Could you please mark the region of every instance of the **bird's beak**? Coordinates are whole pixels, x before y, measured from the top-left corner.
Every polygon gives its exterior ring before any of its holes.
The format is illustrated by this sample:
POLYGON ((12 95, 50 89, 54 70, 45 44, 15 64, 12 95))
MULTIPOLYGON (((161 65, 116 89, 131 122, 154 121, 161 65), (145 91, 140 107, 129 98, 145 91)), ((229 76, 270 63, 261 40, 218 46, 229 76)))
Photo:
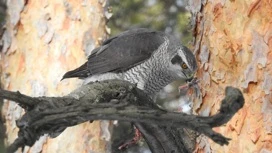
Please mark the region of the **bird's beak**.
POLYGON ((193 74, 189 76, 186 80, 187 83, 190 83, 194 78, 194 74, 193 74))
POLYGON ((188 83, 192 81, 194 77, 189 77, 191 78, 187 78, 186 81, 188 83))

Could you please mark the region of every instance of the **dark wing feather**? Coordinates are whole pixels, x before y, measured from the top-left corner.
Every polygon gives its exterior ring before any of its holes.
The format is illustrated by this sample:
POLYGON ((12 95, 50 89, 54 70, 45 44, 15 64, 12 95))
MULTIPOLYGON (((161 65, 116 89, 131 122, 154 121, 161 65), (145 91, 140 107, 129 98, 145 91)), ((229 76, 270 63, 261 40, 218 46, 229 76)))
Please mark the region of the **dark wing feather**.
POLYGON ((123 33, 118 36, 109 39, 105 41, 102 45, 102 49, 97 52, 89 56, 88 61, 88 68, 92 74, 99 74, 107 72, 117 72, 124 71, 136 65, 141 63, 149 58, 155 50, 157 50, 164 40, 162 33, 149 30, 145 29, 139 29, 135 30, 129 31, 123 33))
POLYGON ((148 59, 152 55, 155 50, 157 50, 164 41, 164 34, 161 32, 152 31, 147 29, 135 29, 124 32, 117 36, 110 38, 103 42, 101 46, 93 50, 91 55, 88 58, 87 66, 85 70, 82 69, 70 71, 71 72, 70 75, 66 75, 68 72, 64 76, 64 78, 77 77, 86 76, 86 74, 81 74, 81 72, 90 75, 101 74, 107 72, 121 72, 126 70, 134 66, 143 62, 148 59))
POLYGON ((66 78, 71 78, 75 77, 84 78, 88 77, 89 73, 90 74, 87 67, 87 61, 86 63, 75 69, 64 74, 63 78, 61 80, 65 79, 66 78))

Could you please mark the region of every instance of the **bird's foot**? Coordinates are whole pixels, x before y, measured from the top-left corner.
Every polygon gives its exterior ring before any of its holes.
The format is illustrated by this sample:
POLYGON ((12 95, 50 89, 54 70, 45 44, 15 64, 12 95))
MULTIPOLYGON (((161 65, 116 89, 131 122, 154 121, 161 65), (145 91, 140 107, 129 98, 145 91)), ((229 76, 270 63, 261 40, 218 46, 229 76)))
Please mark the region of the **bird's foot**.
POLYGON ((200 80, 199 81, 196 77, 192 79, 192 81, 180 86, 179 87, 179 92, 185 94, 186 95, 188 91, 191 92, 193 91, 189 90, 193 87, 197 86, 200 80))
POLYGON ((128 139, 125 143, 118 147, 119 150, 123 150, 127 148, 132 145, 139 143, 138 142, 142 137, 142 135, 139 129, 137 128, 135 128, 135 134, 133 138, 129 140, 128 139))

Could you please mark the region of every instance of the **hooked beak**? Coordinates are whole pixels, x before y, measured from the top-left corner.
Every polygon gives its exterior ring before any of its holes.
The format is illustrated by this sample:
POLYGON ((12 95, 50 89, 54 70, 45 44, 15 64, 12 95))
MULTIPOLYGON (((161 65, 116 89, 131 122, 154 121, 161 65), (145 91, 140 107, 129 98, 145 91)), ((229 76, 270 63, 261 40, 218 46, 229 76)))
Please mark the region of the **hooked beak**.
POLYGON ((194 79, 194 74, 190 75, 192 76, 187 77, 186 82, 189 83, 194 79))
POLYGON ((187 78, 186 81, 188 83, 192 81, 194 77, 190 77, 192 78, 187 78))
POLYGON ((193 77, 188 77, 190 78, 186 79, 186 84, 184 84, 180 86, 179 85, 179 89, 180 91, 186 89, 187 90, 193 86, 197 85, 199 81, 197 78, 192 76, 193 77))

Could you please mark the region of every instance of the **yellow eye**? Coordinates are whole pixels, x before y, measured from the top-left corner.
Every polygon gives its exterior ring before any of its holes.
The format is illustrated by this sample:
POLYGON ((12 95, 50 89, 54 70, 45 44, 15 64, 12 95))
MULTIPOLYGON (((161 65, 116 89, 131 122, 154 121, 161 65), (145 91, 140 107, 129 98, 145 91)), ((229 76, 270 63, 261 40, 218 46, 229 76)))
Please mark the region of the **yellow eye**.
POLYGON ((184 63, 183 62, 181 66, 183 69, 187 69, 189 67, 184 63))

